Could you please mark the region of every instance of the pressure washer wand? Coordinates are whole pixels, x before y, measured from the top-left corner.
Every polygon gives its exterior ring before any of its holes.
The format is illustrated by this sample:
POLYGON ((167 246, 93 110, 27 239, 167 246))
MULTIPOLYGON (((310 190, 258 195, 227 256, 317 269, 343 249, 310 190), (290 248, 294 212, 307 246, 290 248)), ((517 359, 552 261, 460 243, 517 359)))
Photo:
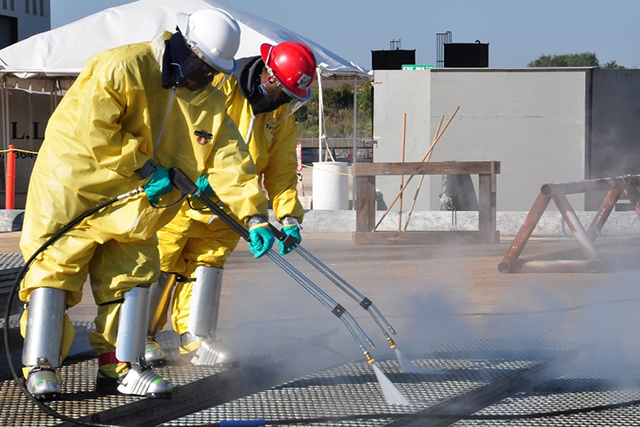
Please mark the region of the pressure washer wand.
POLYGON ((385 329, 385 325, 393 335, 396 335, 396 331, 390 324, 372 301, 361 293, 329 267, 300 245, 295 245, 296 252, 314 267, 328 279, 353 299, 364 309, 368 312, 381 330, 387 341, 392 349, 397 346, 385 329), (383 327, 381 321, 385 323, 383 327))
MULTIPOLYGON (((304 275, 281 256, 271 249, 266 253, 269 258, 326 307, 343 322, 361 349, 368 363, 374 362, 373 358, 364 346, 354 329, 354 326, 365 340, 371 349, 376 347, 361 327, 349 312, 304 275)), ((189 194, 195 197, 215 214, 227 225, 246 241, 250 241, 249 232, 246 228, 233 219, 223 208, 211 200, 208 196, 201 194, 193 181, 181 170, 172 167, 169 171, 170 178, 174 186, 184 194, 189 194)), ((278 229, 269 224, 274 231, 274 235, 288 247, 293 247, 297 241, 291 236, 287 236, 278 229)))
POLYGON ((321 289, 311 281, 276 252, 271 249, 266 254, 274 263, 280 267, 305 289, 333 313, 337 317, 342 321, 358 344, 364 355, 368 363, 374 362, 373 358, 365 348, 362 342, 349 322, 351 322, 365 339, 371 348, 376 347, 350 313, 341 305, 334 300, 321 289))

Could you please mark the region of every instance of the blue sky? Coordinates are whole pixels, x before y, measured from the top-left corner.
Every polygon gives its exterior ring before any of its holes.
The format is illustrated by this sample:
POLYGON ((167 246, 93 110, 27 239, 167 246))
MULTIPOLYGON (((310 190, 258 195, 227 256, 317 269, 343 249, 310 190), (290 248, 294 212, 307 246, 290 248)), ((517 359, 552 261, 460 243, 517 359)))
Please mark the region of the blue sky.
MULTIPOLYGON (((307 37, 346 59, 354 62, 367 69, 371 68, 371 50, 389 50, 391 40, 400 40, 402 49, 416 50, 416 62, 420 64, 436 64, 436 33, 451 31, 453 43, 471 43, 477 40, 489 44, 489 67, 523 67, 543 54, 555 54, 595 52, 601 64, 614 60, 627 67, 640 67, 640 23, 640 0, 481 0, 398 0, 394 2, 380 0, 307 2, 299 0, 217 0, 222 3, 253 13, 307 37)), ((106 8, 131 2, 124 0, 51 0, 52 28, 60 26, 106 8)))

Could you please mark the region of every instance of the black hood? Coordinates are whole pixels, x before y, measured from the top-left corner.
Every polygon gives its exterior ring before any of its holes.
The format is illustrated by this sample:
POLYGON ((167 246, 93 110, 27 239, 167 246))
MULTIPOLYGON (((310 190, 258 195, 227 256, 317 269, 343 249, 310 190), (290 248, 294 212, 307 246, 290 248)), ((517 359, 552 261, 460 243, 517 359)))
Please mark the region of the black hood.
POLYGON ((165 52, 163 56, 162 69, 162 86, 165 88, 171 88, 179 85, 189 74, 202 65, 202 61, 187 44, 180 31, 176 31, 169 39, 165 41, 165 52))
POLYGON ((264 63, 260 56, 254 56, 237 60, 238 65, 238 69, 235 75, 240 90, 242 94, 249 102, 252 108, 254 115, 271 112, 275 110, 283 104, 280 103, 274 104, 269 102, 265 96, 257 89, 261 82, 261 77, 264 66, 264 63))

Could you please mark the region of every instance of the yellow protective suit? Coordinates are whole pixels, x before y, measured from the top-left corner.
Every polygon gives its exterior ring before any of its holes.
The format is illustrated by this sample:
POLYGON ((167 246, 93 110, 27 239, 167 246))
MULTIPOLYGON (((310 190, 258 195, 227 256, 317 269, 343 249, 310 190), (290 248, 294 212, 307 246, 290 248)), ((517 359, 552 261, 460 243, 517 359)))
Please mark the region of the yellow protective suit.
MULTIPOLYGON (((297 195, 297 186, 298 180, 296 172, 297 162, 296 150, 298 129, 294 117, 291 113, 288 105, 283 105, 274 111, 256 116, 248 143, 249 150, 259 175, 263 178, 263 184, 271 200, 276 217, 279 221, 286 216, 296 217, 302 222, 304 212, 297 195)), ((208 226, 212 214, 207 214, 185 205, 171 222, 158 232, 162 271, 177 273, 191 278, 197 266, 223 267, 226 260, 238 243, 239 236, 217 218, 208 226)), ((220 89, 227 95, 227 111, 237 125, 241 133, 246 139, 251 126, 253 111, 250 104, 241 92, 235 76, 231 76, 220 89)), ((178 282, 172 301, 172 322, 174 330, 181 334, 187 332, 192 282, 178 282)))
MULTIPOLYGON (((155 164, 168 168, 179 167, 194 181, 204 173, 219 197, 239 219, 267 214, 267 201, 260 188, 254 166, 241 136, 225 110, 225 95, 216 90, 192 92, 180 87, 170 104, 172 90, 162 88, 160 64, 164 50, 164 40, 172 34, 167 33, 153 42, 129 45, 101 53, 90 59, 49 120, 44 141, 34 167, 28 192, 20 246, 26 260, 52 235, 83 212, 143 184, 134 172, 152 157, 155 164), (203 130, 212 135, 210 140, 198 139, 194 132, 203 130)), ((99 306, 95 332, 90 335, 91 345, 101 353, 115 351, 118 313, 124 293, 137 285, 153 283, 159 274, 159 256, 155 232, 175 215, 182 203, 159 209, 152 207, 145 195, 141 194, 115 203, 83 221, 42 253, 31 265, 20 290, 20 300, 27 302, 32 288, 51 287, 66 290, 68 307, 81 301, 83 284, 89 274, 95 301, 99 306)), ((160 205, 169 205, 179 199, 180 193, 175 190, 160 199, 160 205)), ((74 334, 66 327, 63 339, 63 356, 67 354, 74 334)))

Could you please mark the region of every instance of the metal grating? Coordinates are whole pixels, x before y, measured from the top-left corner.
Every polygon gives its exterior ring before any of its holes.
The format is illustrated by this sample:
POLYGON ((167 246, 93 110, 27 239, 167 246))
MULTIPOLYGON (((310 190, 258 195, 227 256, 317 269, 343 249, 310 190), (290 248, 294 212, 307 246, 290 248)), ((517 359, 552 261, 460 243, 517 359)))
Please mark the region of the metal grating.
MULTIPOLYGON (((576 353, 581 347, 575 343, 540 341, 525 342, 499 339, 445 339, 432 341, 420 348, 402 349, 417 366, 430 370, 428 374, 403 373, 395 358, 374 363, 413 405, 409 406, 387 404, 371 365, 355 362, 324 369, 289 380, 262 387, 280 369, 293 362, 295 358, 254 356, 258 365, 227 371, 185 365, 177 358, 177 335, 172 332, 162 332, 158 338, 168 350, 173 363, 157 370, 178 387, 175 399, 159 401, 135 397, 98 395, 94 392, 97 363, 96 358, 72 360, 63 367, 65 400, 48 403, 52 409, 74 419, 88 419, 113 425, 146 425, 185 426, 210 425, 218 422, 254 419, 278 420, 306 420, 315 418, 365 416, 359 419, 304 422, 309 426, 436 426, 451 425, 469 427, 484 425, 503 426, 640 426, 636 406, 538 419, 516 419, 519 414, 566 410, 640 400, 640 372, 607 375, 590 372, 567 374, 531 387, 532 376, 576 353), (465 414, 489 416, 514 415, 510 420, 464 420, 465 414), (461 421, 428 416, 461 413, 461 421), (226 397, 221 389, 234 389, 232 394, 226 397), (259 391, 248 392, 257 380, 259 391)), ((0 426, 55 426, 71 425, 43 413, 24 397, 11 379, 0 382, 0 426)), ((318 337, 321 331, 303 331, 291 329, 282 334, 283 341, 301 342, 318 337)))
MULTIPOLYGON (((64 415, 75 419, 89 416, 95 413, 109 410, 146 399, 138 397, 102 395, 95 392, 95 380, 98 367, 96 358, 87 359, 77 355, 67 360, 61 370, 64 379, 63 390, 63 399, 59 401, 46 402, 52 409, 64 415)), ((41 412, 34 404, 24 396, 8 372, 5 358, 3 366, 4 376, 4 381, 0 382, 0 394, 2 402, 0 406, 0 426, 47 426, 58 425, 61 421, 54 417, 41 412)), ((206 367, 199 367, 195 370, 192 366, 181 363, 176 357, 169 366, 158 368, 157 372, 171 380, 175 387, 179 387, 219 373, 221 369, 206 367)), ((172 348, 171 355, 177 354, 177 335, 173 333, 162 333, 158 335, 167 348, 172 348)), ((83 326, 87 326, 93 322, 83 322, 79 324, 74 324, 76 331, 83 326)), ((14 353, 14 363, 19 363, 19 349, 14 353)))
MULTIPOLYGON (((640 372, 627 372, 611 376, 586 372, 557 377, 537 386, 530 392, 518 393, 478 412, 473 415, 515 415, 570 410, 635 401, 640 400, 640 372)), ((586 426, 616 427, 621 426, 640 426, 639 407, 635 406, 543 418, 481 421, 466 420, 455 423, 455 427, 496 426, 525 427, 586 426)))
POLYGON ((24 259, 21 253, 0 253, 0 275, 6 274, 7 272, 2 270, 8 270, 19 269, 24 266, 24 259))
MULTIPOLYGON (((575 351, 576 345, 542 342, 518 343, 527 345, 519 346, 514 341, 485 339, 487 340, 446 340, 430 343, 429 351, 414 352, 423 354, 421 359, 412 358, 416 365, 431 370, 442 370, 442 374, 427 375, 402 373, 398 362, 391 360, 375 363, 413 405, 409 406, 387 404, 372 368, 365 363, 353 363, 324 370, 236 400, 168 422, 164 426, 199 425, 210 425, 217 422, 256 419, 277 420, 306 419, 360 415, 374 416, 378 414, 418 414, 453 401, 460 403, 462 398, 469 398, 499 382, 512 378, 515 382, 524 374, 542 366, 552 358, 568 350, 575 351), (437 357, 424 357, 425 353, 437 357)), ((348 421, 332 421, 304 424, 316 426, 371 426, 396 425, 397 420, 382 417, 348 421)))

